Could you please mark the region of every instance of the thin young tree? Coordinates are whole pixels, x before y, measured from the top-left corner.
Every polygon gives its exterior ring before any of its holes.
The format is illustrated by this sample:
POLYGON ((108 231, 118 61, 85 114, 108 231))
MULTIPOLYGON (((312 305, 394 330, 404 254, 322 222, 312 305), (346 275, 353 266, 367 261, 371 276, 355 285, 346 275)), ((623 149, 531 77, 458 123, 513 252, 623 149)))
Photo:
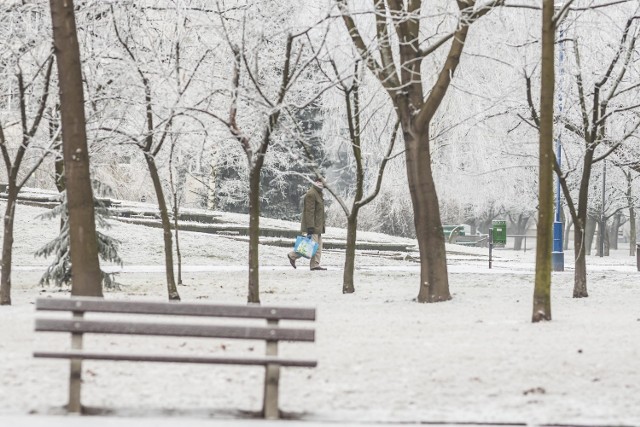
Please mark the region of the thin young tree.
POLYGON ((44 147, 44 154, 37 154, 37 160, 24 171, 23 162, 26 154, 32 150, 38 129, 44 117, 48 98, 54 58, 51 52, 42 66, 38 66, 36 74, 29 78, 30 83, 26 84, 19 58, 17 62, 18 70, 16 77, 19 107, 19 122, 20 126, 19 139, 19 144, 10 144, 11 135, 5 133, 5 126, 0 120, 0 149, 7 174, 7 194, 4 221, 0 283, 0 305, 11 305, 11 293, 12 253, 14 238, 14 225, 18 193, 53 149, 57 138, 57 131, 53 134, 49 140, 48 148, 44 147), (42 88, 35 104, 35 114, 30 123, 28 100, 30 93, 35 91, 34 87, 38 76, 41 76, 42 88), (17 147, 13 159, 10 151, 12 145, 17 147))
MULTIPOLYGON (((422 303, 445 301, 451 299, 449 288, 444 237, 436 188, 433 175, 431 152, 430 125, 449 88, 460 60, 470 28, 480 18, 489 12, 495 6, 502 4, 504 0, 493 0, 478 6, 475 0, 458 0, 454 2, 458 15, 449 20, 454 29, 432 41, 425 41, 425 33, 430 23, 423 14, 423 5, 421 1, 375 0, 374 5, 375 35, 373 40, 367 40, 356 21, 355 13, 350 10, 346 0, 338 0, 337 4, 344 23, 354 45, 369 69, 378 79, 394 104, 402 128, 408 181, 414 213, 414 220, 421 261, 420 283, 417 301, 422 303), (448 44, 448 50, 444 63, 430 72, 423 68, 426 59, 448 44), (434 76, 434 84, 429 88, 424 85, 426 75, 434 76)), ((436 32, 440 25, 434 25, 436 32)))
MULTIPOLYGON (((177 263, 177 280, 178 285, 182 285, 182 257, 180 248, 179 231, 179 214, 180 200, 181 198, 179 194, 178 186, 174 177, 174 167, 173 163, 175 158, 174 153, 177 143, 175 135, 172 135, 171 140, 171 144, 169 158, 169 177, 172 199, 172 206, 173 224, 175 236, 175 240, 177 263)), ((178 171, 176 166, 176 175, 178 175, 178 171)))
MULTIPOLYGON (((293 32, 287 20, 274 16, 276 28, 267 27, 253 28, 250 19, 259 19, 261 11, 257 10, 255 16, 245 13, 256 5, 249 2, 239 9, 233 8, 223 11, 218 3, 219 26, 227 45, 231 67, 230 78, 227 83, 231 87, 227 91, 214 93, 201 104, 207 108, 199 107, 188 110, 211 117, 225 128, 244 153, 248 178, 249 247, 248 254, 248 289, 247 302, 260 304, 259 267, 259 248, 261 200, 261 177, 267 154, 277 137, 283 114, 288 109, 304 110, 316 100, 323 90, 312 90, 302 95, 296 92, 296 84, 302 80, 317 56, 317 52, 310 48, 305 38, 311 29, 305 27, 300 32, 293 32), (239 28, 232 28, 227 22, 240 22, 239 28), (226 112, 218 111, 221 104, 227 106, 226 112), (267 35, 265 29, 276 31, 267 35), (222 101, 215 98, 221 95, 225 96, 222 101), (301 99, 300 105, 294 102, 301 99)), ((267 5, 280 7, 276 2, 267 5)))
MULTIPOLYGON (((179 230, 179 218, 180 198, 178 186, 174 177, 174 153, 178 143, 178 137, 179 133, 175 133, 170 127, 169 131, 171 134, 171 141, 169 159, 169 181, 172 198, 172 210, 177 262, 177 281, 178 285, 182 285, 182 255, 180 247, 179 230)), ((175 83, 181 97, 184 93, 184 85, 182 81, 182 71, 180 66, 181 50, 180 38, 176 37, 174 45, 175 53, 175 83)), ((175 169, 175 174, 179 176, 178 169, 178 165, 175 169)), ((187 19, 185 18, 183 25, 186 25, 187 19)), ((178 27, 179 23, 176 23, 176 34, 178 27)))
POLYGON ((539 192, 536 255, 536 268, 532 318, 532 322, 550 321, 552 317, 550 292, 551 288, 551 263, 553 215, 553 127, 554 105, 555 70, 554 50, 555 42, 555 33, 554 0, 544 0, 542 12, 541 76, 540 109, 539 162, 539 192))
MULTIPOLYGON (((629 237, 629 256, 636 256, 637 230, 637 215, 638 197, 635 189, 638 181, 640 169, 640 153, 636 144, 627 144, 624 149, 616 151, 613 156, 612 162, 620 174, 615 174, 622 177, 623 185, 614 185, 614 194, 618 193, 619 207, 627 210, 626 215, 620 212, 615 215, 625 218, 628 223, 629 237)), ((614 242, 617 242, 616 235, 618 234, 616 229, 614 236, 614 242)), ((624 221, 620 220, 615 226, 619 226, 624 221)))
POLYGON ((210 112, 206 113, 219 119, 228 129, 243 149, 248 163, 249 177, 249 250, 248 259, 249 269, 247 302, 252 303, 260 303, 259 280, 259 231, 260 209, 260 178, 266 155, 283 110, 285 98, 293 75, 297 70, 292 69, 292 61, 294 37, 291 35, 287 35, 281 74, 281 81, 276 99, 272 100, 265 96, 264 100, 271 108, 262 128, 262 133, 257 143, 253 143, 249 134, 240 127, 237 117, 241 87, 241 75, 244 70, 260 92, 259 83, 246 65, 246 56, 241 47, 233 44, 229 39, 233 57, 232 61, 233 67, 231 85, 232 85, 228 119, 223 119, 210 112))
MULTIPOLYGON (((580 50, 580 41, 577 37, 571 40, 576 68, 575 83, 579 122, 574 121, 572 116, 568 114, 559 117, 563 127, 574 135, 575 139, 582 142, 581 167, 577 191, 577 200, 571 189, 569 179, 573 169, 563 170, 556 160, 554 164, 554 170, 560 181, 564 197, 574 225, 574 239, 575 265, 573 298, 588 297, 586 268, 587 236, 591 180, 594 165, 604 160, 622 147, 632 138, 640 127, 640 120, 635 115, 640 106, 628 98, 640 84, 633 81, 627 82, 624 78, 630 67, 636 42, 640 34, 636 29, 639 16, 634 15, 627 20, 612 57, 594 83, 591 92, 585 89, 585 77, 587 73, 583 69, 580 50), (607 124, 615 119, 627 121, 625 125, 619 128, 624 131, 616 135, 607 124), (602 147, 601 154, 597 153, 598 147, 602 147)), ((527 97, 534 125, 539 128, 540 122, 531 97, 531 79, 527 78, 527 97)), ((563 9, 570 11, 567 3, 563 9)))
MULTIPOLYGON (((138 56, 151 49, 136 45, 135 38, 131 33, 133 29, 130 22, 128 34, 123 32, 114 7, 112 5, 111 10, 113 28, 117 42, 123 51, 125 60, 134 67, 136 76, 141 84, 143 92, 139 94, 144 111, 143 118, 144 134, 136 135, 129 131, 114 127, 103 126, 102 130, 123 136, 142 152, 154 187, 162 224, 168 297, 171 300, 180 300, 175 277, 174 264, 172 227, 169 208, 166 199, 163 184, 158 165, 158 159, 167 141, 171 139, 172 134, 171 129, 180 115, 179 111, 181 102, 185 102, 185 94, 194 80, 200 66, 209 54, 208 50, 199 54, 195 61, 195 65, 188 77, 183 80, 176 77, 175 99, 171 105, 166 105, 165 99, 158 99, 162 96, 153 90, 152 85, 160 83, 157 74, 157 70, 148 70, 148 67, 144 67, 145 59, 138 56), (167 111, 164 117, 160 117, 159 111, 163 110, 163 105, 167 111)), ((172 44, 172 50, 171 57, 165 59, 162 63, 174 63, 171 72, 179 74, 183 71, 179 65, 180 57, 179 41, 176 34, 172 44)), ((166 16, 170 12, 164 12, 166 16)))
MULTIPOLYGON (((353 199, 350 207, 345 200, 325 182, 325 187, 339 204, 347 218, 347 232, 342 293, 355 293, 354 276, 356 246, 359 214, 361 209, 373 201, 379 195, 386 166, 389 160, 393 158, 392 154, 400 124, 397 120, 393 127, 386 152, 380 162, 375 177, 375 181, 369 194, 365 194, 365 171, 363 147, 363 140, 367 138, 364 129, 367 123, 371 123, 372 117, 368 118, 364 116, 361 98, 362 94, 361 83, 362 73, 360 60, 355 62, 353 72, 350 76, 342 76, 334 60, 330 57, 329 61, 335 77, 338 83, 337 88, 344 102, 348 132, 348 138, 354 165, 354 188, 352 189, 353 199), (347 79, 351 80, 349 85, 347 79)), ((306 155, 316 165, 310 147, 301 140, 306 155)), ((314 170, 316 176, 321 176, 320 170, 314 170)), ((374 141, 364 141, 370 143, 374 141)))
POLYGON ((58 73, 63 150, 69 220, 70 254, 73 265, 72 278, 72 295, 102 296, 101 272, 99 266, 98 249, 93 198, 90 176, 89 154, 87 142, 81 62, 74 12, 73 0, 50 0, 50 6, 55 50, 58 73))

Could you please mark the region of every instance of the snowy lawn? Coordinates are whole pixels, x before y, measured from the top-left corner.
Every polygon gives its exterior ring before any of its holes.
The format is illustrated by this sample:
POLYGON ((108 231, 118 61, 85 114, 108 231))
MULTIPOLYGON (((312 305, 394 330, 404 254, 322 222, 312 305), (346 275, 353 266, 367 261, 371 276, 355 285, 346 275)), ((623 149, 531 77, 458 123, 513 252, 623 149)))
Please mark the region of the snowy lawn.
MULTIPOLYGON (((296 271, 288 265, 285 248, 262 246, 261 293, 262 304, 316 306, 318 311, 316 344, 282 344, 284 355, 318 358, 317 369, 284 368, 281 380, 280 407, 292 417, 312 420, 505 422, 640 425, 640 275, 624 249, 607 258, 589 257, 589 299, 571 299, 573 271, 553 274, 553 322, 542 324, 530 324, 534 251, 521 254, 500 250, 493 269, 488 271, 483 249, 450 256, 450 284, 454 300, 437 304, 417 304, 418 274, 417 263, 369 255, 358 255, 355 295, 341 294, 342 252, 327 251, 322 260, 327 272, 310 272, 302 259, 296 271)), ((246 417, 261 408, 263 368, 137 363, 85 362, 83 404, 121 414, 148 416, 175 414, 199 417, 246 417)), ((33 349, 67 348, 69 340, 65 335, 33 332, 35 297, 67 295, 54 288, 40 288, 37 283, 47 261, 33 258, 33 251, 55 235, 58 222, 34 219, 41 209, 18 206, 13 279, 13 306, 0 308, 0 414, 57 414, 66 402, 68 361, 31 358, 33 349)), ((181 239, 185 269, 180 294, 184 301, 244 303, 246 299, 246 244, 220 236, 182 232, 181 239)), ((123 272, 117 277, 123 288, 105 297, 165 299, 161 230, 117 223, 108 233, 122 241, 123 272)), ((250 343, 116 337, 86 340, 92 345, 131 351, 187 351, 223 354, 240 350, 262 352, 261 346, 250 343)), ((567 253, 567 263, 570 268, 572 253, 567 253)))

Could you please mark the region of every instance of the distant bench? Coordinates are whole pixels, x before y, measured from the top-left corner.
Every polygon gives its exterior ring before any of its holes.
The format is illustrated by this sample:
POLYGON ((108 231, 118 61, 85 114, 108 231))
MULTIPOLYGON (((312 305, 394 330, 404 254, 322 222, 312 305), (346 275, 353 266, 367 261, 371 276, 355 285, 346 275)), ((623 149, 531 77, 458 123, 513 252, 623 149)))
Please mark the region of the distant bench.
POLYGON ((457 225, 442 225, 444 235, 447 242, 452 243, 452 240, 457 236, 465 236, 465 232, 464 225, 461 224, 457 225))
POLYGON ((225 305, 117 300, 105 300, 101 298, 81 297, 62 298, 40 298, 36 299, 36 310, 71 312, 73 317, 69 319, 55 318, 36 318, 35 331, 71 333, 71 350, 61 351, 35 351, 33 357, 71 359, 69 386, 69 403, 68 408, 69 412, 81 413, 81 384, 82 360, 104 360, 117 361, 247 365, 265 365, 264 396, 262 414, 267 419, 279 419, 278 393, 280 366, 301 367, 317 367, 317 360, 290 359, 278 357, 278 341, 299 341, 314 342, 316 330, 307 328, 285 328, 277 326, 280 320, 315 321, 315 308, 274 307, 255 305, 225 305), (104 334, 218 338, 250 340, 261 340, 266 342, 266 355, 250 357, 226 356, 199 356, 191 355, 94 352, 83 349, 83 334, 104 334), (232 325, 227 322, 223 324, 192 324, 161 322, 159 318, 170 320, 170 316, 193 316, 211 318, 266 319, 267 326, 232 325), (113 318, 123 319, 115 314, 153 315, 142 323, 138 318, 116 321, 101 316, 99 320, 85 320, 84 315, 89 312, 111 313, 113 318))

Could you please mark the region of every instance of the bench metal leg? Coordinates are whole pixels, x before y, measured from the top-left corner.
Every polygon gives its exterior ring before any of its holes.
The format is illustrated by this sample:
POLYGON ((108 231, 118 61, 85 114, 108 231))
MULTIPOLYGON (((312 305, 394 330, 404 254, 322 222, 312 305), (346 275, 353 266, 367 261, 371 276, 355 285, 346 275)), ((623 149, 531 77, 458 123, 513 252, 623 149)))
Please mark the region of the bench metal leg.
MULTIPOLYGON (((69 412, 80 414, 82 409, 81 405, 82 359, 71 359, 70 362, 69 398, 68 406, 67 408, 69 412)), ((71 333, 71 348, 81 350, 83 346, 83 333, 71 333)), ((79 312, 74 312, 73 315, 74 320, 83 318, 83 313, 79 312)))
POLYGON ((279 365, 267 365, 266 368, 265 389, 264 394, 264 417, 267 419, 279 419, 278 398, 279 374, 280 369, 279 365))
MULTIPOLYGON (((267 364, 265 372, 264 394, 263 411, 264 418, 269 419, 279 419, 278 398, 278 393, 280 370, 280 365, 267 364)), ((278 350, 278 341, 266 341, 266 356, 277 356, 278 350)), ((278 326, 278 320, 267 320, 268 326, 278 326)))

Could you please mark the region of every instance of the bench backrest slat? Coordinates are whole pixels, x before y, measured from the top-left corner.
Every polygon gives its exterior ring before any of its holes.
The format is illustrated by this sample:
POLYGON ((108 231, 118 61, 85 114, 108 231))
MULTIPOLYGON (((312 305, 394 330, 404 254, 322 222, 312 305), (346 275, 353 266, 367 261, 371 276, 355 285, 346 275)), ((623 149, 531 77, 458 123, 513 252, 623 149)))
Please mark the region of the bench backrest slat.
POLYGON ((36 310, 86 312, 125 313, 140 314, 174 315, 179 316, 197 316, 243 318, 256 318, 278 320, 315 320, 315 308, 281 307, 273 307, 257 305, 225 305, 211 304, 175 303, 139 301, 105 300, 101 298, 83 297, 75 297, 71 299, 53 298, 37 298, 36 303, 36 310))
POLYGON ((145 335, 218 338, 266 340, 281 341, 315 341, 315 333, 314 329, 303 329, 257 326, 232 326, 222 325, 188 324, 151 323, 143 322, 123 322, 88 320, 62 319, 44 319, 38 318, 36 322, 35 331, 60 332, 93 333, 135 335, 145 335))

